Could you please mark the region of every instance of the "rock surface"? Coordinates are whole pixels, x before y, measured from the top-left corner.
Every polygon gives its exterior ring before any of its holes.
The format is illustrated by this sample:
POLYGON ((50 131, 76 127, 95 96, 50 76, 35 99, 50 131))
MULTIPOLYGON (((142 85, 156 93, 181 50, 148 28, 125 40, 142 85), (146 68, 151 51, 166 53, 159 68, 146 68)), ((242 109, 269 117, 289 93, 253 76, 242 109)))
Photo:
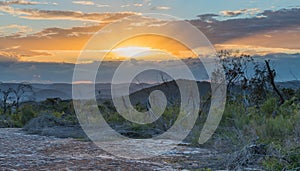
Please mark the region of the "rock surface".
POLYGON ((99 148, 91 142, 77 140, 68 138, 66 139, 36 135, 28 135, 20 129, 0 129, 0 170, 186 170, 192 170, 202 168, 220 169, 221 158, 225 157, 211 150, 205 149, 186 147, 188 146, 178 146, 168 153, 154 158, 138 160, 119 158, 111 155, 99 148))

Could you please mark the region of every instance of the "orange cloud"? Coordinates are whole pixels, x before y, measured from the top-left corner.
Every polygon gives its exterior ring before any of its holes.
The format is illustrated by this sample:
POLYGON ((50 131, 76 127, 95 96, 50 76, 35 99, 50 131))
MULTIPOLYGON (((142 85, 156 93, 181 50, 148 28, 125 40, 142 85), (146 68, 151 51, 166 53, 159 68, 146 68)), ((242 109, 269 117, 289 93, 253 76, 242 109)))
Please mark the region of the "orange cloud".
POLYGON ((0 11, 13 15, 17 16, 21 18, 36 20, 72 20, 91 21, 96 22, 107 23, 115 21, 128 16, 136 15, 138 13, 130 12, 106 13, 85 13, 78 11, 67 11, 47 10, 27 9, 22 9, 14 8, 10 6, 0 6, 0 11))
POLYGON ((88 5, 95 5, 95 3, 91 1, 74 1, 71 3, 75 4, 88 5))
POLYGON ((258 12, 262 12, 257 8, 253 8, 249 9, 244 9, 232 11, 228 10, 229 11, 221 11, 220 14, 224 15, 222 16, 231 17, 235 17, 240 15, 247 14, 254 15, 260 13, 258 12))
POLYGON ((172 8, 168 6, 155 6, 157 7, 153 7, 152 10, 168 10, 172 8))
POLYGON ((0 35, 5 35, 20 34, 25 34, 32 31, 32 29, 27 26, 20 25, 14 24, 10 25, 4 26, 0 26, 0 35))
POLYGON ((262 55, 272 53, 288 53, 286 54, 300 53, 300 46, 299 42, 300 38, 300 30, 296 27, 285 27, 287 28, 282 28, 277 30, 273 30, 260 32, 246 36, 226 41, 226 42, 217 45, 218 48, 229 49, 237 49, 242 50, 246 52, 248 51, 251 54, 257 54, 262 55))
POLYGON ((30 57, 36 57, 43 56, 48 57, 52 54, 50 54, 46 52, 36 52, 31 50, 25 49, 20 48, 20 46, 16 46, 8 48, 0 49, 0 62, 4 62, 21 61, 25 58, 30 57))
MULTIPOLYGON (((300 21, 290 16, 299 15, 299 10, 294 9, 289 11, 277 11, 273 12, 267 11, 262 14, 268 16, 262 19, 260 18, 235 19, 220 21, 210 18, 216 16, 211 14, 200 18, 202 19, 189 21, 202 31, 208 37, 218 50, 225 49, 235 49, 246 53, 263 55, 273 53, 285 53, 290 54, 295 53, 299 53, 300 46, 299 42, 300 38, 300 21), (208 17, 211 22, 206 22, 208 17)), ((25 61, 54 62, 69 62, 74 63, 80 52, 91 37, 110 22, 96 22, 96 25, 70 28, 48 28, 35 34, 23 35, 18 34, 0 37, 0 47, 5 48, 19 46, 20 48, 15 51, 18 60, 25 61)), ((114 48, 131 47, 151 48, 153 50, 160 50, 172 53, 172 55, 184 57, 193 57, 192 52, 183 45, 175 40, 161 36, 148 35, 144 35, 140 37, 134 37, 119 44, 114 48)), ((5 6, 1 9, 5 9, 11 13, 23 17, 60 18, 68 17, 70 18, 93 19, 96 21, 97 16, 102 16, 102 21, 114 21, 132 14, 131 13, 120 14, 110 13, 85 13, 69 11, 58 11, 24 10, 16 9, 5 6)), ((165 27, 169 29, 161 30, 169 23, 162 20, 146 19, 138 15, 133 14, 134 21, 120 26, 120 30, 125 29, 129 32, 132 30, 132 35, 135 34, 134 30, 139 30, 146 33, 153 29, 165 31, 175 34, 182 33, 182 28, 176 30, 171 27, 165 27)), ((118 41, 118 37, 122 32, 115 32, 111 37, 108 29, 103 35, 109 35, 109 41, 118 41)), ((98 44, 95 48, 100 53, 105 53, 110 50, 98 44)), ((111 60, 125 59, 111 52, 107 58, 111 60)), ((90 62, 98 58, 96 53, 82 62, 90 62)), ((129 17, 124 21, 130 21, 129 17)), ((26 29, 26 26, 19 29, 26 29)), ((13 28, 18 26, 9 26, 13 28)), ((187 39, 192 40, 192 38, 187 39)))

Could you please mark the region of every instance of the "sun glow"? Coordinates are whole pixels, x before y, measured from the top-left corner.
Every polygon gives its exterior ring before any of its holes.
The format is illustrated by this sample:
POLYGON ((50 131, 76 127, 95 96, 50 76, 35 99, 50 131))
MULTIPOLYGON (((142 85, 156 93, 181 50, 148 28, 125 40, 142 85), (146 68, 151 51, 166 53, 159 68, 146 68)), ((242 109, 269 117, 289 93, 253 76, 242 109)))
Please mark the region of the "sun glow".
POLYGON ((142 47, 134 46, 130 46, 128 47, 123 47, 117 48, 112 50, 113 53, 119 56, 124 57, 131 58, 135 56, 139 56, 139 54, 152 51, 155 50, 149 47, 142 47))
POLYGON ((118 60, 126 60, 134 58, 144 60, 170 60, 170 56, 179 57, 177 58, 182 58, 197 57, 190 49, 180 42, 174 39, 167 37, 159 35, 145 34, 147 35, 141 35, 130 38, 119 43, 115 48, 111 50, 109 54, 106 56, 107 60, 111 59, 118 60))

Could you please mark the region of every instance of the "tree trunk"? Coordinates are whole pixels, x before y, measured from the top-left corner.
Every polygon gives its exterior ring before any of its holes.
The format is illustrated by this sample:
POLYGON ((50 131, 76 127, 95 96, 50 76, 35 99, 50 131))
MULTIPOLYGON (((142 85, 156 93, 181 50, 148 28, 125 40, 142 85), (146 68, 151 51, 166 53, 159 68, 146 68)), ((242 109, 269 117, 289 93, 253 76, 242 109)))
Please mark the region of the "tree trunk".
POLYGON ((280 100, 280 105, 282 105, 285 101, 285 100, 283 96, 280 92, 275 83, 275 75, 273 71, 272 71, 268 60, 265 60, 266 65, 268 72, 268 73, 270 80, 271 85, 273 88, 276 94, 279 96, 280 100))

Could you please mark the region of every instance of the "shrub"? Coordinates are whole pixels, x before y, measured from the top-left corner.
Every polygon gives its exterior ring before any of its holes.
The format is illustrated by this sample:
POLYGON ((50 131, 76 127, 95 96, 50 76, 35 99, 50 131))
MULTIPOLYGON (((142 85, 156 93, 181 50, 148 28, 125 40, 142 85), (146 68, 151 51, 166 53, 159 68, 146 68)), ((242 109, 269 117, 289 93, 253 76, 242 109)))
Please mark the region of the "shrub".
POLYGON ((280 145, 278 145, 270 144, 268 151, 269 154, 265 158, 262 163, 264 167, 268 170, 280 171, 283 170, 299 170, 300 166, 300 149, 299 147, 295 147, 288 149, 280 145))
POLYGON ((266 133, 265 137, 269 139, 282 140, 286 137, 287 137, 293 133, 293 125, 290 119, 286 118, 286 119, 281 115, 277 117, 273 119, 274 118, 271 118, 267 119, 265 126, 265 129, 266 133))
POLYGON ((273 112, 276 111, 277 107, 277 99, 272 97, 273 98, 269 98, 261 105, 260 109, 261 107, 261 112, 262 114, 267 116, 268 117, 272 116, 273 112))
POLYGON ((24 125, 27 123, 36 116, 35 112, 33 110, 31 105, 28 105, 24 106, 21 110, 21 116, 20 120, 23 126, 24 125))
POLYGON ((11 115, 11 118, 13 122, 13 126, 19 128, 24 126, 24 125, 21 121, 21 116, 23 116, 19 113, 15 113, 11 115))

